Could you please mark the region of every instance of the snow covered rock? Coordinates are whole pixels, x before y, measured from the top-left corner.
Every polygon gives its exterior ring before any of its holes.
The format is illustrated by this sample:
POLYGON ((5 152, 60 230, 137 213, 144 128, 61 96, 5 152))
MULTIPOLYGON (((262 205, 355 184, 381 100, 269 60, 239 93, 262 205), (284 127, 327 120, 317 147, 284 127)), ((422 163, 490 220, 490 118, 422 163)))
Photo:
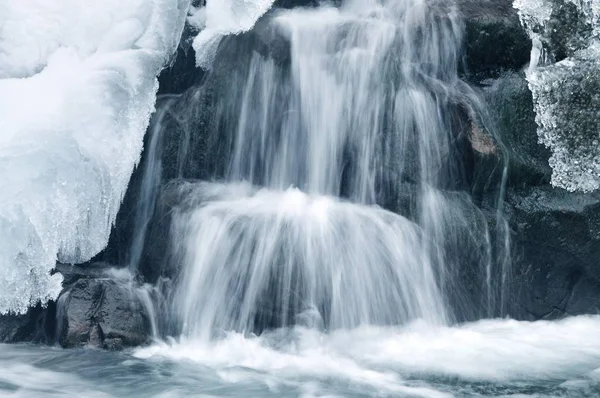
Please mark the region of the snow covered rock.
POLYGON ((23 313, 33 304, 57 298, 61 288, 61 275, 49 273, 57 261, 72 263, 85 262, 104 248, 132 172, 139 159, 145 130, 154 107, 157 84, 156 77, 177 47, 190 0, 108 0, 90 3, 73 0, 20 0, 0 3, 0 176, 0 313, 23 313))

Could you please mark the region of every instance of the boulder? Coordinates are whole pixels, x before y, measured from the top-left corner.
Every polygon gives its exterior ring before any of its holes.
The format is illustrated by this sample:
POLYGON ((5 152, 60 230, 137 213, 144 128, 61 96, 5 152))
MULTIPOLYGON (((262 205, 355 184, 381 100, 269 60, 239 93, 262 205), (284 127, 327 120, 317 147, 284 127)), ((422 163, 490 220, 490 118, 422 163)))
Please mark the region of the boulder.
POLYGON ((151 336, 150 320, 149 315, 138 294, 132 281, 120 278, 117 273, 113 279, 107 275, 97 278, 84 275, 70 275, 65 279, 72 282, 63 290, 57 302, 57 309, 56 320, 57 326, 56 335, 58 343, 65 348, 87 346, 109 349, 120 349, 124 347, 141 345, 148 342, 151 336))
POLYGON ((518 15, 512 4, 512 0, 458 0, 458 6, 465 20, 465 75, 472 82, 477 83, 488 78, 496 78, 506 71, 519 71, 530 61, 531 41, 526 32, 520 23, 518 15))
POLYGON ((570 193, 564 190, 545 185, 535 187, 509 188, 506 200, 506 214, 514 230, 513 239, 513 273, 512 277, 511 302, 515 304, 511 311, 511 315, 517 318, 533 320, 538 319, 551 319, 569 315, 575 315, 600 312, 600 194, 570 193))

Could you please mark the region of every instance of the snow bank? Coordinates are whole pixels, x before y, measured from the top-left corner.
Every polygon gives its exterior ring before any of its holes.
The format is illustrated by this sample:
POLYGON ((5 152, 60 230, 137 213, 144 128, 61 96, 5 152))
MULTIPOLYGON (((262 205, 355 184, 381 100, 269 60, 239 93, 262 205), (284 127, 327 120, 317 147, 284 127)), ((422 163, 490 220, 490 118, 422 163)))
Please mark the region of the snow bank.
POLYGON ((87 261, 106 246, 111 229, 134 167, 139 159, 145 130, 154 107, 158 74, 178 44, 190 0, 104 0, 100 2, 73 0, 20 0, 0 3, 0 157, 0 312, 12 311, 21 313, 40 300, 44 302, 57 296, 60 290, 61 276, 48 274, 57 261, 75 263, 87 261))
POLYGON ((193 47, 196 53, 196 65, 205 69, 209 69, 217 50, 219 44, 222 38, 231 34, 238 34, 252 29, 257 20, 269 10, 276 0, 207 0, 206 6, 198 9, 193 10, 188 20, 191 25, 202 31, 194 38, 193 47))

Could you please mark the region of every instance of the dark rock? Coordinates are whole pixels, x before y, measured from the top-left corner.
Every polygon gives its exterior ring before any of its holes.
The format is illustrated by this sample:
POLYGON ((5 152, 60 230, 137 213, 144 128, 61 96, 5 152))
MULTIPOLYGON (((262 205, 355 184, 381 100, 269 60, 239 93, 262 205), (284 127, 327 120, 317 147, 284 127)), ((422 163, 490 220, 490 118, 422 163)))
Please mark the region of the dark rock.
POLYGON ((200 82, 204 76, 205 71, 200 68, 196 67, 195 52, 191 46, 193 37, 198 33, 187 25, 186 27, 179 46, 171 61, 170 65, 164 69, 158 77, 159 83, 159 88, 158 95, 169 94, 179 94, 183 92, 188 88, 200 82))
POLYGON ((71 347, 89 346, 108 349, 118 349, 129 346, 137 346, 148 342, 150 337, 150 321, 146 310, 132 288, 131 281, 117 279, 81 277, 64 290, 58 300, 57 309, 57 339, 60 345, 66 348, 71 347))
POLYGON ((286 8, 301 7, 316 6, 319 4, 319 0, 276 0, 274 4, 274 7, 286 8))
POLYGON ((56 303, 51 300, 45 308, 39 304, 34 307, 30 308, 26 314, 18 315, 12 314, 0 315, 0 342, 5 343, 25 342, 48 343, 54 342, 54 336, 56 303))
POLYGON ((484 89, 484 98, 492 118, 494 126, 508 158, 509 164, 508 185, 539 185, 549 183, 552 170, 549 165, 550 151, 543 145, 538 142, 537 127, 533 105, 532 94, 528 87, 527 82, 523 73, 509 73, 496 80, 490 82, 489 86, 484 89))
POLYGON ((600 194, 577 194, 546 186, 515 189, 510 188, 506 197, 507 214, 515 231, 513 244, 514 256, 512 303, 518 303, 511 313, 514 317, 528 319, 549 319, 569 315, 575 315, 600 312, 600 238, 598 234, 600 215, 600 194))
POLYGON ((513 7, 511 0, 459 0, 458 5, 465 21, 465 60, 466 74, 470 81, 478 82, 487 78, 496 78, 506 71, 519 71, 529 62, 531 47, 531 41, 520 23, 517 12, 513 7))

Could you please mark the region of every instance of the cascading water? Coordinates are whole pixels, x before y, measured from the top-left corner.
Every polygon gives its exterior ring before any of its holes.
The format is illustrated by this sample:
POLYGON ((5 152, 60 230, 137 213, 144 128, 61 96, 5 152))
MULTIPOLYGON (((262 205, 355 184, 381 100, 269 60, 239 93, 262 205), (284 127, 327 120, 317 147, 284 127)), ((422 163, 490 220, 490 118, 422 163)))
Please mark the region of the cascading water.
MULTIPOLYGON (((463 33, 462 10, 483 8, 487 32, 496 38, 498 23, 487 24, 487 12, 506 15, 506 4, 457 0, 194 0, 180 47, 163 92, 203 80, 180 94, 158 97, 140 169, 133 177, 105 257, 92 264, 57 266, 67 282, 53 312, 38 306, 25 316, 0 317, 0 339, 56 326, 57 341, 113 348, 150 343, 124 352, 0 344, 0 396, 158 397, 207 396, 295 397, 431 397, 504 396, 561 397, 600 396, 600 318, 596 316, 569 316, 561 321, 486 319, 506 315, 541 317, 594 306, 582 302, 596 292, 580 274, 594 267, 578 267, 579 253, 560 264, 559 276, 544 272, 547 265, 519 260, 512 286, 509 231, 503 212, 504 186, 508 186, 506 212, 520 238, 533 235, 546 225, 560 225, 572 215, 555 196, 529 195, 514 203, 515 169, 507 170, 504 150, 477 95, 457 74, 461 67, 463 33), (529 303, 510 299, 518 284, 532 290, 529 303), (537 295, 563 299, 547 314, 537 295), (302 3, 314 8, 276 9, 302 3), (115 262, 130 268, 108 267, 115 262)), ((0 147, 0 165, 8 163, 8 188, 0 197, 0 249, 1 279, 10 282, 0 294, 0 311, 25 311, 29 301, 57 296, 59 286, 43 289, 56 258, 86 260, 104 244, 133 164, 137 162, 142 133, 154 99, 154 77, 175 46, 189 0, 104 1, 82 6, 67 1, 27 0, 3 4, 0 0, 0 48, 0 76, 32 78, 0 80, 0 88, 35 88, 45 82, 53 85, 0 101, 0 115, 9 121, 9 146, 0 147), (60 106, 44 108, 39 93, 71 99, 60 106), (82 56, 82 78, 71 79, 71 62, 82 56), (41 111, 32 118, 29 96, 41 111), (26 217, 11 215, 14 207, 24 209, 26 217), (38 193, 25 200, 13 192, 38 193), (29 51, 31 36, 41 51, 29 51), (25 101, 27 111, 12 114, 25 101), (11 140, 30 130, 26 140, 11 140)), ((537 24, 529 33, 539 38, 528 74, 542 135, 560 150, 563 139, 551 140, 574 115, 592 124, 592 113, 563 105, 587 92, 595 101, 593 53, 597 39, 597 0, 518 0, 522 21, 537 24), (584 36, 558 37, 544 11, 549 15, 576 12, 584 36), (585 72, 581 86, 566 78, 570 90, 562 90, 564 72, 585 72)), ((593 164, 572 179, 553 164, 556 184, 567 183, 570 189, 591 190, 598 184, 593 164)), ((579 213, 565 228, 590 238, 589 247, 598 243, 597 220, 582 220, 579 213)), ((598 202, 593 195, 573 197, 582 214, 595 216, 598 202)), ((540 246, 553 254, 536 257, 535 244, 527 258, 565 257, 565 252, 540 246)), ((581 157, 562 156, 567 168, 581 169, 581 157)), ((594 150, 577 138, 572 149, 594 150)))
POLYGON ((189 250, 184 259, 185 269, 176 304, 184 321, 184 334, 188 336, 210 338, 214 330, 260 331, 267 327, 277 327, 301 323, 308 316, 311 324, 322 324, 329 329, 355 327, 362 324, 399 324, 415 318, 424 318, 432 322, 445 320, 444 307, 417 227, 402 217, 380 209, 342 202, 323 196, 309 196, 294 188, 284 191, 260 190, 256 193, 249 186, 199 184, 189 193, 202 202, 192 213, 185 212, 176 219, 175 237, 185 237, 181 243, 189 250))
POLYGON ((340 8, 324 5, 316 9, 299 9, 272 14, 264 22, 290 43, 289 59, 283 62, 257 53, 251 54, 247 69, 227 79, 232 80, 219 95, 211 123, 217 136, 226 140, 224 183, 184 183, 173 189, 182 202, 173 216, 172 242, 182 270, 173 303, 185 336, 208 339, 224 331, 254 332, 306 322, 329 330, 369 324, 396 325, 420 318, 433 324, 477 317, 495 311, 496 301, 491 281, 491 248, 486 218, 462 192, 469 179, 460 157, 468 138, 461 120, 474 116, 478 97, 456 76, 463 30, 460 18, 453 2, 400 1, 345 1, 340 8), (456 283, 459 262, 472 261, 474 269, 469 293, 456 283), (408 206, 393 202, 399 197, 407 198, 408 206), (378 206, 384 206, 404 215, 399 215, 378 206))

